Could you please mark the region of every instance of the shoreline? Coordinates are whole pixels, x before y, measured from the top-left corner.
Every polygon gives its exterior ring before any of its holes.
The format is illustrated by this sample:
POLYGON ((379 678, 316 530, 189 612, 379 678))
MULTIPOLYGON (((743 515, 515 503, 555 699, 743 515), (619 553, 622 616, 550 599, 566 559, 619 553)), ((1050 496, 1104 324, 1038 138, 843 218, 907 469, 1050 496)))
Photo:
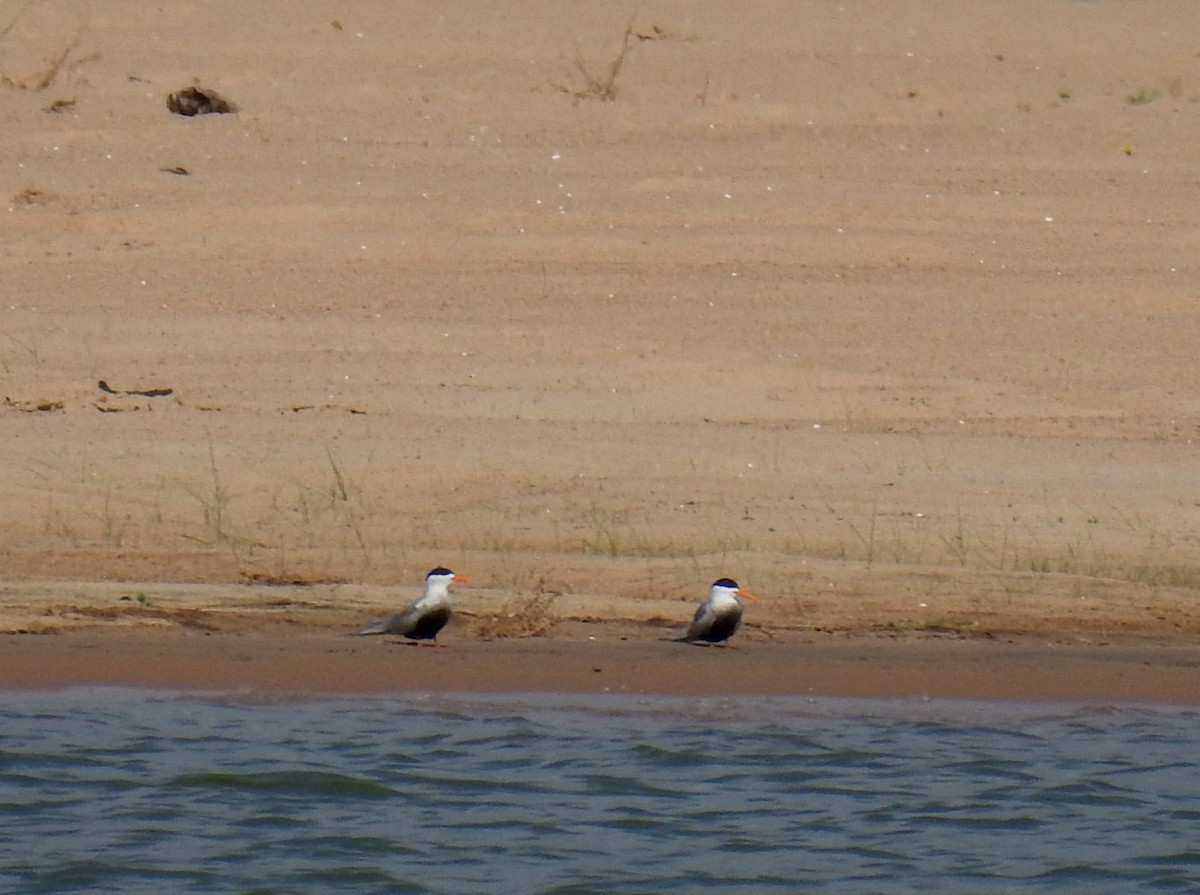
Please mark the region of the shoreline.
POLYGON ((733 648, 708 648, 663 641, 663 629, 641 623, 565 624, 563 632, 537 638, 470 639, 457 632, 440 648, 416 646, 387 639, 350 637, 343 633, 278 624, 234 631, 201 631, 169 626, 92 627, 51 635, 3 635, 0 639, 0 690, 50 690, 92 685, 192 691, 236 691, 272 694, 316 695, 436 692, 527 692, 661 696, 775 696, 896 699, 946 699, 997 702, 1200 705, 1200 651, 1185 641, 1120 640, 1106 645, 1049 641, 1028 634, 1009 637, 889 636, 869 632, 828 634, 796 631, 771 639, 754 630, 743 632, 733 648))
POLYGON ((630 597, 602 591, 561 595, 552 603, 476 583, 454 594, 455 612, 436 649, 395 638, 352 636, 371 620, 385 616, 411 598, 413 589, 370 585, 282 586, 75 580, 14 581, 0 585, 0 689, 43 690, 85 685, 106 685, 199 691, 232 690, 278 694, 441 692, 625 693, 633 695, 842 697, 896 699, 958 699, 1030 703, 1154 703, 1200 705, 1200 649, 1190 628, 1149 617, 1130 601, 1110 604, 1104 615, 1040 616, 1021 610, 954 627, 945 623, 950 614, 898 624, 899 614, 883 605, 831 601, 800 616, 786 600, 758 602, 727 648, 678 643, 695 602, 630 597))

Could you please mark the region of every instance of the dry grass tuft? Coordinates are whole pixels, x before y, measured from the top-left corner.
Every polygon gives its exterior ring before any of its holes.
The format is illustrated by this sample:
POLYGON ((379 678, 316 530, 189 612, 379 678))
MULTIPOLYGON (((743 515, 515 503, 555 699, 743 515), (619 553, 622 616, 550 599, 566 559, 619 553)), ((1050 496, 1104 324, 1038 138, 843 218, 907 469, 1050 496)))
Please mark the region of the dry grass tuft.
POLYGON ((582 88, 576 89, 561 87, 559 89, 577 99, 592 99, 607 102, 615 100, 618 92, 616 83, 628 54, 641 36, 635 34, 632 18, 627 24, 620 47, 607 66, 598 71, 591 68, 584 60, 577 47, 575 66, 584 83, 582 88))
MULTIPOLYGON (((54 85, 59 79, 70 59, 75 58, 75 66, 98 59, 99 53, 80 58, 78 51, 89 28, 87 11, 80 15, 73 34, 57 47, 48 61, 42 69, 24 77, 12 77, 0 66, 0 84, 23 90, 43 91, 54 85)), ((0 42, 4 42, 35 4, 32 0, 28 0, 19 6, 6 21, 0 21, 0 42)))
POLYGON ((552 631, 557 623, 557 618, 550 610, 556 595, 550 594, 536 594, 525 596, 519 596, 505 603, 494 612, 478 615, 474 620, 470 629, 473 634, 484 639, 544 636, 552 631))

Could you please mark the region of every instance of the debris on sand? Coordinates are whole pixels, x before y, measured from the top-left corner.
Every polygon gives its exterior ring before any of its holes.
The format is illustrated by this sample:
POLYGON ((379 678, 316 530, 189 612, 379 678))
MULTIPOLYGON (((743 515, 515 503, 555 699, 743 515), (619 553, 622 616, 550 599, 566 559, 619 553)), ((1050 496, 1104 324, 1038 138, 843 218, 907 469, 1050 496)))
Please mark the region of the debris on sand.
POLYGON ((214 90, 197 86, 191 86, 167 95, 166 105, 169 111, 175 114, 186 116, 232 113, 238 110, 236 105, 214 90))
POLYGON ((116 389, 111 386, 104 380, 99 380, 97 387, 102 391, 112 395, 132 395, 150 397, 158 397, 169 396, 173 394, 174 390, 169 387, 141 388, 137 389, 116 389))

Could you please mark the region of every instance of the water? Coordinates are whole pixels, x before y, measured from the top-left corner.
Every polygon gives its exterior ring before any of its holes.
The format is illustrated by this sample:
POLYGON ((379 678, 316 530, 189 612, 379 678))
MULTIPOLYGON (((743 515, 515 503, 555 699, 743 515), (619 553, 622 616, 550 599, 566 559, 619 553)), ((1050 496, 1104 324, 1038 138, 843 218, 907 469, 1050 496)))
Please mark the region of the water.
POLYGON ((202 696, 89 687, 58 693, 0 693, 0 893, 630 893, 835 893, 1200 892, 1200 712, 1166 707, 1041 707, 946 702, 513 696, 377 697, 266 702, 235 696, 202 696))

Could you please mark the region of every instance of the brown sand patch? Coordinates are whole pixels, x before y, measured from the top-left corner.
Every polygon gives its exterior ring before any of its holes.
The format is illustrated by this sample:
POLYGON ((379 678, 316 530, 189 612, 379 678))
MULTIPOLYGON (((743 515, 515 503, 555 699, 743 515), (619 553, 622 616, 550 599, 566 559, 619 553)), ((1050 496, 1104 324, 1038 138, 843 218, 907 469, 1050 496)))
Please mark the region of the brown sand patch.
POLYGON ((10 587, 4 627, 63 630, 51 643, 174 623, 114 602, 141 589, 156 613, 179 592, 179 611, 266 624, 260 585, 304 583, 340 624, 405 599, 429 567, 446 563, 482 585, 463 607, 479 618, 512 601, 546 596, 566 619, 684 620, 710 580, 728 574, 765 599, 753 608, 765 651, 788 637, 892 634, 936 648, 993 638, 1186 649, 1200 632, 1195 441, 1200 436, 1194 147, 1200 138, 1192 4, 1182 2, 822 3, 653 3, 630 9, 465 2, 407 11, 376 1, 337 11, 302 0, 284 18, 246 3, 170 4, 152 19, 136 4, 36 5, 0 25, 0 71, 6 150, 0 346, 0 560, 10 587), (219 83, 242 111, 184 119, 163 111, 163 96, 188 82, 219 83), (48 602, 43 582, 62 582, 72 598, 48 602))

